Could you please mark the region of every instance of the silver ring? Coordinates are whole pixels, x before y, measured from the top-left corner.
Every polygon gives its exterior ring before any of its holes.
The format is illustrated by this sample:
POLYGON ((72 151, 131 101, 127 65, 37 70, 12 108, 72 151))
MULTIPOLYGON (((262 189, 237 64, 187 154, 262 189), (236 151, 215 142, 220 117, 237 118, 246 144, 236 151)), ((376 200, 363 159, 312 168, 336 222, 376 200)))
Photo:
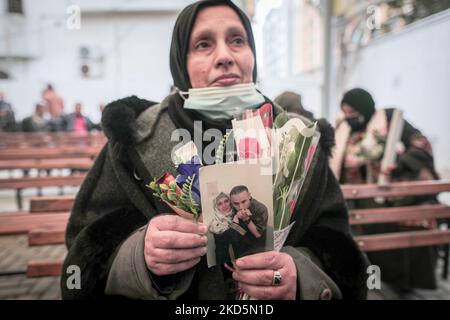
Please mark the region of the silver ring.
POLYGON ((272 284, 273 286, 277 286, 281 284, 282 280, 282 277, 279 271, 278 270, 274 270, 273 278, 272 280, 272 284))

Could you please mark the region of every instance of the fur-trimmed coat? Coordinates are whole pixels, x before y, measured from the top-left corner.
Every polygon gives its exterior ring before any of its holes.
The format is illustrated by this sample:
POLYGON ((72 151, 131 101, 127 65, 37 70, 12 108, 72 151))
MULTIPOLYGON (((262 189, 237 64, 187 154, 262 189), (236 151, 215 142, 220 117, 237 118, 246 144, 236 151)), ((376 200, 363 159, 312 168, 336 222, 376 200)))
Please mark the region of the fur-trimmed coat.
MULTIPOLYGON (((66 232, 66 242, 68 253, 64 263, 61 285, 63 299, 100 299, 119 296, 129 298, 156 299, 224 299, 233 297, 227 293, 227 280, 220 267, 207 268, 205 259, 191 269, 172 276, 157 277, 149 272, 143 258, 144 238, 147 222, 157 214, 170 212, 169 208, 153 197, 143 177, 155 177, 174 170, 169 154, 175 143, 170 138, 175 126, 169 114, 168 107, 172 101, 171 95, 158 105, 152 106, 149 102, 133 96, 110 103, 105 109, 101 122, 109 141, 99 155, 79 191, 71 214, 66 232), (81 289, 69 289, 66 284, 70 273, 63 272, 71 265, 78 265, 81 271, 81 289)), ((328 160, 334 141, 333 128, 324 121, 319 121, 321 141, 313 160, 292 219, 296 221, 282 250, 292 256, 298 270, 298 299, 324 299, 328 298, 365 299, 367 294, 366 281, 367 261, 354 242, 349 232, 348 213, 339 185, 328 166, 328 160)))

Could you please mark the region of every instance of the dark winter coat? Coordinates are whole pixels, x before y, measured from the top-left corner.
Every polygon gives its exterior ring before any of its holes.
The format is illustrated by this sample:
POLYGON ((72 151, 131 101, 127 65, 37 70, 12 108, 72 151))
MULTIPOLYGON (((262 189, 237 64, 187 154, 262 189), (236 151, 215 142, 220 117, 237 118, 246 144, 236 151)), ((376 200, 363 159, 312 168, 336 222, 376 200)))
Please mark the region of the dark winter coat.
MULTIPOLYGON (((105 108, 102 123, 108 142, 99 155, 78 194, 70 217, 66 233, 66 243, 68 250, 61 281, 62 297, 66 299, 102 299, 115 296, 145 299, 221 299, 233 298, 230 292, 230 275, 220 267, 208 268, 205 259, 191 269, 172 276, 156 277, 146 267, 143 254, 145 232, 148 221, 158 214, 172 211, 152 196, 152 192, 145 186, 149 177, 157 177, 165 172, 174 170, 170 156, 172 148, 177 142, 170 141, 172 131, 176 128, 168 110, 175 97, 170 95, 159 105, 149 107, 150 103, 133 96, 113 102, 105 108), (67 289, 66 282, 69 275, 65 271, 71 265, 78 265, 81 271, 81 289, 67 289)), ((321 141, 314 158, 292 219, 296 222, 282 250, 291 255, 296 265, 298 274, 298 299, 338 298, 351 299, 365 299, 367 294, 366 283, 366 260, 349 234, 348 212, 338 183, 328 167, 328 158, 334 142, 333 130, 328 123, 320 121, 321 141)))

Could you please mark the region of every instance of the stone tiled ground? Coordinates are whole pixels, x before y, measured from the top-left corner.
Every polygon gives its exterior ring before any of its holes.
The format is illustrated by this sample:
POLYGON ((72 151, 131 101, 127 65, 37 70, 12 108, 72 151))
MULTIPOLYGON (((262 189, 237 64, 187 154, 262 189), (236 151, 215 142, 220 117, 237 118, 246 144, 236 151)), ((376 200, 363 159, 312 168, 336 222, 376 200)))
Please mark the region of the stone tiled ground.
POLYGON ((27 238, 24 234, 20 236, 0 236, 0 299, 38 299, 49 300, 60 299, 59 281, 59 277, 45 277, 28 279, 25 274, 13 274, 16 273, 25 272, 28 261, 34 259, 60 259, 65 256, 66 250, 64 245, 35 247, 28 247, 27 242, 27 238))
MULTIPOLYGON (((64 245, 48 246, 28 247, 26 234, 17 236, 0 236, 0 299, 26 299, 53 300, 60 299, 59 277, 50 277, 34 278, 28 279, 24 273, 25 272, 28 261, 35 259, 62 259, 66 253, 64 245)), ((0 193, 0 211, 13 211, 17 210, 14 191, 2 190, 0 193)), ((29 199, 37 194, 37 189, 23 190, 24 206, 23 210, 29 210, 29 199)), ((59 192, 59 188, 45 188, 43 192, 46 195, 57 195, 59 192)), ((77 189, 69 187, 64 187, 65 194, 74 194, 77 189)))

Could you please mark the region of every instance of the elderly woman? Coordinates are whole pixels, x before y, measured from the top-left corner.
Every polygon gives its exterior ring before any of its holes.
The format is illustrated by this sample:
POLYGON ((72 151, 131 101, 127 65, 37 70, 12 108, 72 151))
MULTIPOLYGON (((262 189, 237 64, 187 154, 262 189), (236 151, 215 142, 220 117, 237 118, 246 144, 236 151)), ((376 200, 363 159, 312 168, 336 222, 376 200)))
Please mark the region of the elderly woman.
POLYGON ((329 125, 323 124, 321 143, 311 165, 301 198, 292 217, 296 222, 281 252, 263 252, 238 259, 233 274, 220 265, 209 269, 206 263, 206 226, 174 215, 170 209, 154 198, 145 186, 152 178, 174 170, 171 159, 171 151, 176 142, 171 141, 172 131, 183 128, 192 134, 211 128, 221 131, 231 128, 231 119, 237 105, 240 110, 257 108, 270 101, 254 88, 256 77, 255 45, 249 20, 242 11, 230 1, 206 1, 195 2, 181 12, 174 28, 170 57, 170 65, 175 86, 182 91, 189 91, 189 97, 185 102, 179 93, 171 94, 158 105, 150 107, 147 101, 132 97, 110 103, 105 109, 102 120, 108 143, 98 157, 77 196, 66 233, 68 252, 64 265, 64 271, 71 265, 79 265, 81 272, 81 289, 68 289, 70 273, 63 272, 61 286, 63 299, 89 299, 113 296, 142 299, 233 299, 238 287, 256 299, 365 299, 366 261, 349 234, 347 209, 337 182, 328 167, 328 158, 333 139, 329 125), (210 86, 223 95, 221 99, 214 99, 206 92, 210 86), (224 95, 234 85, 240 85, 238 90, 224 95), (194 121, 202 121, 202 126, 194 125, 194 121))

